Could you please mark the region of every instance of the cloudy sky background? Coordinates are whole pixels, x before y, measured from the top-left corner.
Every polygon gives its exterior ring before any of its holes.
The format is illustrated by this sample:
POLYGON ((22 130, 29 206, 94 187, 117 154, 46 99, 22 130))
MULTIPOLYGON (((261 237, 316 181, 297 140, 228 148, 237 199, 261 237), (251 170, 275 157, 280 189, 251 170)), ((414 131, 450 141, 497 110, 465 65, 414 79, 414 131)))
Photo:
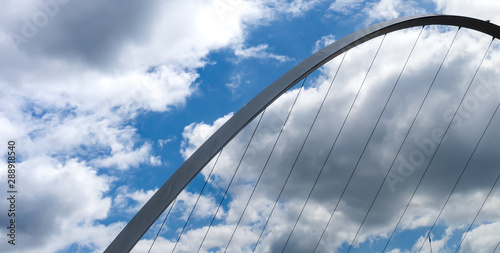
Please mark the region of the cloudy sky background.
MULTIPOLYGON (((273 0, 251 1, 227 0, 203 1, 31 1, 4 1, 0 13, 0 102, 0 141, 6 145, 8 139, 16 139, 18 164, 17 245, 12 248, 3 232, 0 247, 8 252, 101 252, 149 198, 196 148, 235 112, 278 77, 317 50, 367 25, 401 16, 428 13, 461 14, 500 23, 500 3, 492 1, 358 1, 283 1, 273 0)), ((432 156, 433 147, 437 146, 491 41, 490 37, 462 29, 430 26, 423 30, 407 65, 340 202, 339 198, 420 32, 420 28, 397 32, 375 39, 348 52, 343 63, 337 58, 309 77, 300 93, 298 87, 281 97, 265 113, 242 163, 237 167, 258 121, 253 122, 224 149, 206 188, 174 252, 196 252, 236 167, 238 171, 201 251, 223 252, 235 227, 294 100, 298 97, 294 108, 230 245, 228 252, 251 252, 290 170, 294 169, 257 247, 257 252, 281 252, 357 92, 365 77, 363 87, 286 248, 286 252, 307 252, 314 248, 337 202, 338 207, 316 252, 347 251, 414 118, 455 34, 456 39, 383 188, 358 235, 352 252, 381 252, 432 156), (308 138, 303 142, 339 65, 340 70, 308 138), (370 71, 366 74, 380 44, 380 50, 370 71), (304 147, 294 167, 294 162, 303 143, 304 147)), ((417 252, 453 187, 500 100, 499 41, 494 40, 461 108, 388 247, 387 252, 417 252)), ((454 252, 499 174, 499 135, 492 130, 500 128, 498 115, 493 120, 432 233, 432 252, 454 252)), ((500 187, 495 187, 463 244, 461 252, 492 252, 500 240, 496 232, 500 230, 500 187)), ((212 167, 212 162, 180 197, 151 252, 170 251, 212 167)), ((160 218, 133 252, 147 252, 161 223, 160 218)), ((2 228, 8 225, 6 197, 1 199, 0 206, 2 228)), ((2 194, 7 195, 7 169, 0 173, 2 194)), ((428 242, 420 252, 431 252, 428 242)), ((6 168, 6 159, 1 159, 0 167, 6 168)))

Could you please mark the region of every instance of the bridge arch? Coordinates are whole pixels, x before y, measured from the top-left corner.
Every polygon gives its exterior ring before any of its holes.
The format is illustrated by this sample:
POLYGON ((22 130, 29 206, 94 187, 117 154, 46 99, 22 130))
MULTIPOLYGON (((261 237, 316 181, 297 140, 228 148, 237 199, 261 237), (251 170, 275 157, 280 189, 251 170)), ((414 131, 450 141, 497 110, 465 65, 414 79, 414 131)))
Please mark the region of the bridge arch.
POLYGON ((500 27, 487 21, 467 17, 446 15, 420 15, 400 18, 376 24, 360 30, 337 41, 314 54, 300 63, 275 81, 248 103, 221 127, 182 164, 179 168, 153 196, 126 226, 104 252, 129 252, 149 228, 162 213, 191 181, 210 161, 228 143, 244 128, 266 108, 287 91, 293 87, 311 73, 333 59, 354 47, 385 34, 408 28, 429 25, 442 25, 462 27, 478 31, 496 38, 500 38, 500 27))

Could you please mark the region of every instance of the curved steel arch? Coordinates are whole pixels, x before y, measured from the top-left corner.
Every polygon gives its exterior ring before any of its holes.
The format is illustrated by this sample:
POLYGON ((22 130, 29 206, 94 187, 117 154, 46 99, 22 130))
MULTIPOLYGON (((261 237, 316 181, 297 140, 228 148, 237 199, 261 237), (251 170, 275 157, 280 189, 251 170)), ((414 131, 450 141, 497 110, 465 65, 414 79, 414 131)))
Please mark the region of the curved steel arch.
POLYGON ((489 22, 467 17, 447 15, 420 15, 416 16, 404 17, 376 24, 353 33, 337 41, 314 54, 297 65, 275 81, 250 101, 222 126, 186 160, 172 176, 160 188, 124 228, 104 252, 129 252, 174 199, 191 181, 214 156, 260 113, 275 100, 305 77, 332 59, 358 45, 384 34, 408 28, 429 25, 445 25, 462 27, 472 29, 490 35, 494 38, 500 38, 500 27, 489 22))

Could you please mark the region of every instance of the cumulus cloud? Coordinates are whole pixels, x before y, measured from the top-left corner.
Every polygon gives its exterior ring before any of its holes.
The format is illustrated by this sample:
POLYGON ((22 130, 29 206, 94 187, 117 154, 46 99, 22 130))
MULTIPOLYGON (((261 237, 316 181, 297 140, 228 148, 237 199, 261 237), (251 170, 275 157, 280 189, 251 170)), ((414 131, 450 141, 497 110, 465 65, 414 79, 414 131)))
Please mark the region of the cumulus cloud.
POLYGON ((244 48, 241 45, 236 48, 235 53, 235 54, 240 60, 243 59, 255 58, 260 59, 274 59, 280 62, 285 62, 293 60, 286 56, 273 54, 265 51, 269 48, 267 44, 262 44, 254 47, 244 48))
POLYGON ((380 0, 382 1, 366 4, 368 5, 364 10, 368 16, 368 22, 371 23, 378 21, 388 20, 402 16, 417 15, 427 13, 423 8, 419 7, 417 2, 413 1, 391 0, 380 0))
MULTIPOLYGON (((22 188, 27 194, 20 204, 27 207, 19 214, 28 225, 19 231, 19 238, 29 238, 15 249, 25 252, 53 252, 76 247, 100 252, 123 227, 123 222, 105 222, 111 207, 111 200, 131 204, 123 210, 136 210, 154 190, 121 188, 113 199, 108 195, 116 190, 115 176, 141 165, 160 166, 162 158, 152 154, 153 144, 141 139, 132 125, 137 116, 145 112, 164 113, 181 108, 197 89, 198 69, 206 65, 210 52, 224 48, 234 49, 238 45, 244 44, 247 26, 265 24, 285 12, 300 15, 314 6, 318 1, 151 1, 147 3, 132 1, 85 1, 48 0, 44 1, 6 2, 0 12, 0 65, 4 73, 0 78, 0 99, 4 105, 0 110, 0 140, 16 139, 19 144, 18 149, 24 170, 23 182, 31 182, 22 188), (220 11, 221 3, 231 8, 228 12, 220 11)), ((270 58, 287 59, 267 52, 270 58)), ((2 241, 0 245, 6 249, 6 242, 2 241)))
POLYGON ((499 222, 493 222, 495 223, 485 224, 481 225, 469 232, 469 233, 463 243, 462 248, 462 252, 466 253, 471 252, 492 252, 498 244, 499 240, 497 236, 495 236, 499 228, 499 222))
POLYGON ((335 37, 333 34, 329 34, 329 35, 322 36, 318 41, 316 41, 314 46, 313 53, 314 53, 331 44, 335 42, 335 37))
POLYGON ((330 5, 329 9, 343 14, 346 15, 351 14, 353 9, 360 7, 360 5, 365 1, 361 0, 336 0, 335 2, 330 5))
MULTIPOLYGON (((243 47, 249 27, 267 24, 278 17, 297 17, 314 8, 320 1, 242 0, 188 1, 95 1, 7 1, 0 12, 0 65, 3 71, 0 80, 0 125, 0 140, 15 139, 18 143, 22 196, 18 215, 27 226, 20 226, 18 234, 24 241, 15 249, 25 252, 54 252, 75 247, 100 252, 126 223, 106 220, 113 208, 120 207, 129 212, 136 211, 155 190, 117 187, 117 176, 141 165, 160 165, 162 158, 152 154, 152 143, 142 140, 131 123, 143 112, 167 112, 181 108, 197 89, 198 70, 207 64, 210 52, 226 48, 232 50, 237 57, 291 61, 290 57, 272 53, 267 44, 243 47)), ((404 94, 422 95, 422 83, 429 84, 429 75, 420 75, 420 71, 433 69, 440 63, 438 49, 446 48, 452 33, 444 32, 444 38, 427 35, 428 45, 407 69, 409 84, 394 100, 400 105, 390 108, 363 161, 373 166, 373 171, 365 170, 356 178, 341 205, 332 225, 345 228, 343 234, 330 229, 321 245, 327 251, 351 239, 363 215, 368 197, 359 185, 372 189, 387 165, 382 163, 395 151, 383 144, 397 142, 419 102, 404 94)), ((367 45, 350 53, 337 82, 346 84, 335 89, 322 116, 305 147, 282 201, 278 205, 259 246, 265 251, 274 251, 282 246, 304 200, 304 187, 312 187, 312 180, 327 152, 328 144, 320 141, 338 131, 348 103, 354 95, 370 62, 357 60, 374 54, 375 45, 367 45)), ((384 69, 373 69, 366 90, 359 98, 358 107, 373 109, 356 111, 338 143, 335 158, 327 164, 326 174, 307 207, 294 237, 311 239, 293 241, 296 251, 304 250, 318 235, 317 227, 324 224, 343 183, 373 120, 372 111, 381 107, 375 101, 387 95, 385 81, 396 76, 403 58, 397 52, 407 52, 412 36, 395 37, 399 43, 385 47, 387 57, 397 59, 386 64, 384 69)), ((321 75, 308 83, 267 166, 267 171, 230 246, 248 251, 256 240, 286 174, 299 150, 298 145, 312 119, 311 112, 318 108, 318 97, 323 95, 338 63, 334 61, 321 69, 321 75)), ((221 248, 233 231, 259 175, 294 98, 298 91, 294 90, 283 96, 267 111, 230 191, 230 196, 220 213, 203 246, 204 250, 221 248)), ((416 197, 402 225, 403 229, 421 228, 432 223, 438 205, 446 196, 429 192, 445 193, 453 177, 445 170, 434 173, 416 197)), ((463 88, 478 60, 469 56, 481 53, 483 40, 467 33, 458 46, 467 50, 456 52, 446 66, 448 82, 463 88)), ((227 186, 252 132, 253 122, 225 149, 209 184, 215 192, 227 186)), ((482 152, 485 163, 473 166, 482 172, 469 176, 475 180, 464 182, 450 205, 458 205, 461 200, 476 200, 484 195, 486 182, 495 173, 490 167, 497 162, 490 153, 482 152)), ((483 122, 488 115, 475 107, 474 100, 470 100, 454 129, 461 138, 450 139, 448 146, 470 146, 480 128, 473 122, 483 122)), ((185 128, 181 154, 186 158, 232 115, 228 114, 213 123, 194 123, 185 128)), ((368 5, 365 11, 373 21, 419 12, 412 2, 382 0, 368 5)), ((395 193, 386 188, 381 206, 399 208, 422 169, 415 166, 414 172, 393 178, 395 193)), ((387 237, 395 215, 379 207, 359 237, 358 242, 387 237)), ((495 4, 485 1, 470 2, 467 10, 460 9, 461 1, 436 1, 438 8, 444 12, 482 16, 487 13, 496 20, 495 4)), ((449 111, 427 110, 418 125, 427 127, 411 136, 412 140, 427 140, 449 115, 449 111)), ((213 192, 202 198, 194 217, 199 220, 207 219, 214 212, 221 195, 213 192)), ((498 45, 496 43, 479 78, 486 84, 497 81, 498 45)), ((442 85, 428 102, 433 109, 458 104, 448 86, 442 85)), ((487 233, 482 230, 499 217, 494 206, 486 206, 478 227, 470 232, 470 237, 487 233)), ((181 195, 176 213, 178 220, 186 219, 185 213, 198 197, 191 188, 181 195)), ((180 251, 192 252, 193 247, 184 242, 192 240, 200 242, 207 228, 192 226, 181 240, 180 251)), ((447 225, 464 222, 473 213, 452 208, 440 221, 447 225)), ((356 8, 365 8, 361 1, 336 1, 330 8, 344 14, 356 8)), ((481 106, 487 107, 498 90, 486 85, 478 91, 481 106)), ((412 151, 421 145, 417 143, 403 151, 402 157, 411 158, 412 151)), ((158 243, 173 247, 174 240, 160 237, 158 243)), ((465 240, 464 249, 477 249, 476 242, 465 240)), ((485 145, 495 151, 494 138, 489 137, 485 145)), ((434 162, 448 169, 445 158, 434 162)), ((464 149, 456 157, 466 157, 469 151, 464 149)), ((138 250, 150 241, 139 242, 138 250)), ((7 174, 0 174, 0 180, 6 181, 7 174)), ((1 216, 0 223, 6 224, 6 216, 1 216)), ((0 241, 0 246, 6 249, 6 241, 0 241)), ((483 245, 492 246, 493 238, 483 245)), ((324 37, 323 44, 334 38, 324 37)), ((208 180, 208 173, 204 169, 203 176, 208 180)))
POLYGON ((388 0, 373 1, 353 0, 337 0, 329 6, 329 10, 342 15, 347 16, 351 19, 356 19, 360 18, 364 20, 365 25, 367 25, 382 21, 404 16, 423 14, 427 13, 432 10, 426 10, 422 5, 422 4, 416 1, 388 0))
POLYGON ((157 190, 157 189, 147 191, 141 190, 131 192, 128 186, 120 186, 117 190, 118 194, 115 197, 113 201, 113 205, 121 210, 124 210, 125 212, 135 214, 153 195, 157 190), (129 204, 130 201, 134 202, 134 204, 129 204))
MULTIPOLYGON (((425 28, 401 76, 402 69, 421 28, 388 34, 384 41, 380 37, 348 52, 320 114, 307 140, 306 136, 340 62, 340 57, 324 66, 319 73, 307 82, 274 148, 281 126, 292 103, 299 91, 292 90, 282 96, 268 108, 243 160, 239 163, 256 122, 246 128, 223 151, 214 173, 220 180, 210 183, 223 192, 230 182, 227 173, 239 169, 229 190, 230 196, 223 206, 228 215, 218 218, 207 238, 211 238, 212 231, 226 230, 236 231, 228 251, 251 252, 266 222, 267 224, 257 247, 258 252, 281 252, 288 237, 292 233, 286 252, 309 252, 319 242, 318 252, 330 252, 353 240, 393 160, 395 163, 354 243, 354 247, 377 241, 386 243, 429 162, 429 169, 392 239, 399 240, 401 233, 418 229, 426 230, 432 226, 462 170, 467 168, 436 224, 445 232, 432 231, 434 251, 453 249, 457 243, 455 237, 464 234, 463 227, 469 225, 497 175, 500 160, 489 150, 497 150, 499 145, 492 140, 498 120, 494 120, 467 167, 467 161, 495 108, 499 101, 499 73, 495 66, 498 59, 498 40, 494 43, 474 80, 474 74, 492 38, 465 29, 461 30, 434 83, 434 77, 457 30, 431 26, 425 28), (400 152, 398 150, 432 82, 432 88, 400 152), (468 86, 473 83, 445 138, 444 133, 468 86), (362 83, 364 84, 351 113, 337 139, 344 118, 362 83), (397 84, 396 88, 379 122, 377 122, 392 89, 397 84), (365 76, 381 42, 381 49, 365 80, 365 76), (319 240, 332 211, 336 210, 321 240, 319 240), (310 191, 314 188, 299 220, 299 215, 310 191), (324 163, 324 169, 318 181, 313 185, 324 163), (328 152, 336 139, 336 143, 327 161, 328 152), (464 208, 464 203, 468 203, 475 208, 464 208), (292 168, 286 186, 281 190, 292 168), (255 191, 250 197, 253 187, 257 184, 255 191), (436 156, 431 158, 439 145, 436 156), (291 233, 297 219, 297 226, 291 233)), ((201 133, 212 133, 212 127, 203 123, 197 132, 195 125, 185 129, 185 143, 192 143, 194 148, 202 143, 201 133)), ((490 210, 492 204, 484 209, 476 231, 497 222, 499 217, 490 210)), ((389 246, 389 252, 407 252, 419 247, 427 238, 425 233, 413 233, 413 247, 399 249, 389 246)), ((490 250, 498 237, 490 236, 486 244, 467 242, 466 247, 476 250, 490 250)), ((198 231, 207 229, 204 225, 184 234, 185 240, 202 242, 198 231)), ((202 249, 224 249, 229 241, 221 240, 202 249)), ((191 252, 190 246, 186 245, 180 252, 191 252)), ((214 123, 225 121, 225 116, 214 123)), ((496 196, 488 201, 497 201, 496 196)))
POLYGON ((181 152, 186 160, 201 144, 202 144, 221 126, 230 118, 234 115, 231 113, 221 118, 217 119, 213 124, 198 123, 193 123, 189 125, 184 128, 183 137, 184 139, 181 152))
MULTIPOLYGON (((61 163, 55 159, 45 156, 36 156, 18 164, 18 177, 24 179, 16 185, 22 191, 18 196, 17 205, 22 208, 17 209, 16 217, 19 222, 17 232, 18 238, 22 238, 16 247, 22 247, 24 252, 54 252, 69 246, 68 242, 86 245, 95 250, 106 245, 107 241, 125 225, 121 222, 109 226, 99 225, 96 220, 106 219, 111 205, 111 199, 105 196, 113 179, 105 176, 98 175, 97 170, 89 166, 85 162, 81 162, 74 159, 61 163), (76 235, 74 231, 82 231, 76 235)), ((9 249, 6 240, 2 242, 2 248, 9 249)), ((7 224, 6 216, 0 218, 1 223, 7 224)), ((8 177, 3 173, 0 178, 6 181, 8 177)), ((2 200, 2 205, 7 206, 6 200, 2 200)))
POLYGON ((469 16, 484 20, 491 20, 491 22, 498 24, 500 20, 500 16, 496 10, 500 7, 500 3, 493 1, 482 0, 478 1, 458 1, 454 0, 450 1, 438 0, 432 0, 437 6, 437 10, 444 13, 448 14, 457 15, 462 15, 469 16), (463 6, 467 6, 467 8, 463 8, 463 6))

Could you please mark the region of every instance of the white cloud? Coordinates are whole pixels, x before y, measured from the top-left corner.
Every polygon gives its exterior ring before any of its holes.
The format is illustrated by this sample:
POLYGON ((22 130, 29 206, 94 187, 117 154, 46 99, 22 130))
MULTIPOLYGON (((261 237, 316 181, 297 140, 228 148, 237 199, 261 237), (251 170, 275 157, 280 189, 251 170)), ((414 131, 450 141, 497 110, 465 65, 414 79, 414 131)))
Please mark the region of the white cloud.
MULTIPOLYGON (((337 0, 330 5, 329 10, 348 17, 349 21, 362 19, 365 26, 379 22, 404 16, 425 14, 430 12, 434 12, 434 10, 426 9, 424 3, 416 1, 390 0, 364 1, 366 0, 337 0)), ((361 25, 358 29, 364 28, 361 25)), ((332 17, 332 14, 327 16, 332 17)))
POLYGON ((149 164, 151 164, 153 166, 158 166, 162 165, 161 158, 160 156, 150 156, 149 160, 149 164))
POLYGON ((356 9, 360 7, 362 2, 364 2, 364 0, 336 0, 335 2, 330 5, 329 9, 343 14, 346 15, 351 14, 354 8, 355 9, 356 9))
POLYGON ((151 146, 146 144, 139 149, 131 150, 128 148, 123 149, 122 146, 111 152, 111 156, 103 158, 97 158, 92 161, 95 166, 100 168, 104 168, 115 167, 119 169, 127 169, 130 167, 136 167, 142 163, 157 165, 158 164, 157 160, 158 159, 148 155, 151 151, 151 146))
POLYGON ((176 137, 174 136, 172 137, 170 137, 166 139, 160 139, 158 140, 158 144, 160 147, 160 149, 163 149, 164 145, 165 145, 171 142, 176 140, 176 137))
POLYGON ((397 249, 393 249, 393 250, 388 251, 388 253, 401 253, 401 250, 397 249))
MULTIPOLYGON (((141 140, 131 122, 143 112, 167 112, 184 106, 187 100, 197 89, 198 68, 205 66, 209 52, 244 44, 248 26, 264 24, 284 13, 299 15, 313 7, 317 1, 206 1, 197 0, 183 1, 151 1, 147 3, 130 1, 75 1, 49 0, 43 1, 5 2, 0 12, 0 66, 4 73, 0 78, 0 99, 3 104, 0 110, 0 140, 17 139, 19 152, 26 167, 22 182, 30 182, 22 190, 31 195, 22 202, 29 229, 19 231, 20 238, 29 238, 16 249, 26 252, 53 252, 66 249, 74 243, 78 247, 101 251, 123 225, 122 221, 102 226, 111 207, 110 192, 116 185, 106 174, 114 174, 143 164, 157 166, 161 164, 161 157, 152 154, 152 144, 141 140), (232 5, 229 12, 222 13, 215 8, 221 2, 232 5)), ((142 203, 152 192, 138 189, 135 193, 122 192, 123 198, 142 203)), ((280 60, 287 59, 261 50, 260 54, 280 60)), ((186 147, 186 156, 198 143, 189 143, 186 147)), ((134 211, 135 206, 124 207, 134 211)))
POLYGON ((128 186, 121 186, 117 189, 117 193, 118 192, 113 201, 113 206, 128 213, 134 214, 138 212, 141 207, 149 200, 158 189, 151 190, 145 191, 141 189, 130 193, 128 186), (128 203, 131 201, 134 203, 132 204, 128 203))
POLYGON ((472 252, 484 253, 488 252, 492 252, 495 248, 500 240, 499 240, 497 231, 499 231, 500 227, 500 222, 493 222, 495 223, 485 224, 481 225, 476 228, 471 230, 468 234, 463 243, 461 252, 467 253, 472 252))
POLYGON ((483 20, 492 20, 490 21, 497 24, 500 23, 500 16, 497 9, 500 9, 500 3, 497 1, 480 0, 476 1, 469 0, 463 1, 452 0, 448 1, 442 0, 432 0, 437 6, 437 10, 445 14, 462 15, 474 17, 483 20), (466 8, 463 7, 466 6, 466 8))
POLYGON ((181 152, 184 158, 186 159, 200 146, 219 128, 234 114, 230 113, 221 118, 218 119, 211 125, 203 123, 193 123, 185 127, 182 135, 184 139, 181 152))
MULTIPOLYGON (((112 207, 110 192, 116 182, 102 168, 121 171, 144 164, 161 165, 161 157, 152 155, 152 144, 143 142, 129 122, 145 111, 166 112, 182 107, 197 88, 198 68, 206 66, 210 52, 225 48, 234 49, 237 56, 244 58, 273 59, 283 62, 292 59, 269 52, 267 43, 244 49, 248 26, 266 24, 278 17, 299 16, 316 6, 320 1, 286 1, 270 0, 254 1, 220 0, 209 2, 199 0, 183 1, 117 2, 53 0, 41 3, 37 1, 6 2, 0 11, 0 65, 3 71, 0 80, 0 126, 0 140, 15 139, 19 142, 22 195, 19 215, 29 227, 20 227, 19 236, 25 240, 17 249, 27 252, 53 252, 67 248, 73 244, 100 252, 125 224, 121 221, 104 225, 112 207)), ((231 190, 235 198, 221 215, 229 223, 215 226, 206 245, 216 247, 229 235, 251 185, 255 182, 259 166, 252 169, 250 161, 263 164, 262 152, 268 151, 283 119, 282 112, 287 110, 297 91, 293 91, 281 98, 262 123, 264 130, 251 147, 251 159, 245 159, 241 169, 244 173, 231 190)), ((235 239, 235 245, 247 249, 256 238, 263 217, 270 205, 270 196, 259 195, 248 211, 249 218, 237 233, 242 236, 235 239)), ((182 152, 185 159, 231 116, 227 115, 211 124, 193 124, 185 128, 182 152)), ((382 0, 365 10, 371 18, 378 20, 420 11, 410 2, 382 0)), ((335 94, 340 102, 330 109, 331 122, 326 122, 318 132, 330 132, 340 116, 348 95, 352 95, 360 76, 340 78, 347 84, 335 94)), ((133 192, 121 187, 114 199, 117 205, 130 202, 124 210, 136 210, 155 191, 138 189, 133 192)), ((290 129, 283 138, 284 144, 275 151, 285 157, 292 157, 297 150, 288 149, 297 141, 291 137, 303 136, 301 130, 308 122, 292 118, 290 129)), ((318 95, 324 93, 327 79, 319 78, 315 87, 304 92, 298 114, 307 116, 316 104, 318 95)), ((222 157, 221 164, 234 168, 249 132, 245 132, 222 157)), ((495 3, 473 2, 464 12, 480 16, 487 12, 495 20, 495 3)), ((214 210, 216 201, 210 197, 202 197, 196 217, 201 219, 214 210)), ((290 210, 279 208, 277 212, 284 215, 270 224, 274 231, 288 226, 279 226, 299 209, 292 202, 290 210)), ((461 12, 458 1, 435 1, 442 12, 461 12)), ((231 170, 220 168, 214 176, 220 178, 213 186, 222 187, 228 183, 231 170)), ((417 211, 410 214, 409 226, 427 226, 432 217, 416 220, 422 214, 417 211)), ((341 12, 350 12, 349 2, 358 8, 359 1, 337 1, 331 9, 341 12)), ((395 66, 389 64, 386 70, 380 70, 377 78, 384 79, 397 72, 395 66)), ((197 195, 186 191, 181 206, 186 211, 197 195)), ((273 175, 267 175, 263 192, 275 189, 273 175)), ((432 50, 446 44, 435 38, 427 54, 437 58, 432 50)), ((484 209, 490 215, 481 222, 499 219, 495 208, 484 209)), ((356 204, 348 203, 340 212, 355 215, 356 204)), ((185 238, 200 238, 203 230, 188 230, 185 238)), ((265 248, 285 233, 270 233, 265 248)), ((379 235, 387 232, 386 226, 370 225, 379 235)), ((390 133, 400 132, 404 124, 400 123, 388 128, 390 133)), ((474 52, 475 39, 460 46, 474 52)), ((356 217, 345 217, 348 228, 354 228, 356 217)), ((331 234, 331 238, 347 239, 352 231, 345 234, 331 234)), ((324 75, 331 75, 334 65, 323 68, 324 75)), ((395 115, 407 115, 408 109, 393 110, 395 115)), ((411 179, 407 178, 400 186, 403 194, 411 179)), ((498 63, 490 59, 489 66, 493 74, 498 63)), ((421 61, 433 66, 435 60, 422 57, 421 61)), ((455 213, 454 222, 469 213, 455 213)), ((303 225, 300 229, 305 236, 311 227, 303 225)), ((370 52, 371 47, 366 47, 355 58, 370 52)), ((362 104, 372 101, 369 96, 361 96, 362 104)), ((429 121, 440 119, 437 113, 429 115, 429 121)), ((346 145, 345 160, 351 159, 350 150, 346 145)), ((311 213, 325 213, 327 208, 318 208, 311 213)), ((362 234, 360 241, 368 240, 370 235, 362 234)), ((290 160, 271 160, 274 165, 290 160)), ((370 93, 381 94, 380 90, 373 88, 370 93)), ((441 104, 440 97, 432 101, 436 105, 441 104)), ((352 61, 348 69, 355 65, 366 66, 352 61)), ((381 137, 392 141, 393 136, 386 135, 381 137)), ((453 81, 460 80, 463 76, 457 74, 453 81)), ((318 219, 312 224, 320 224, 324 220, 318 219)), ((5 175, 0 173, 0 180, 5 181, 5 175)), ((160 243, 173 244, 160 238, 160 243)), ((0 223, 4 224, 5 216, 1 216, 0 223)), ((395 116, 389 122, 399 122, 395 116)), ((419 196, 425 205, 425 196, 419 196)), ((457 57, 465 62, 470 59, 457 57)), ((386 214, 381 219, 390 219, 386 214)))
POLYGON ((413 1, 393 0, 380 0, 382 1, 372 3, 368 3, 364 10, 368 16, 368 24, 377 21, 382 21, 396 18, 402 16, 407 16, 412 15, 423 14, 427 12, 418 6, 418 2, 413 1))
POLYGON ((192 193, 188 191, 183 191, 177 198, 176 205, 173 212, 180 212, 182 220, 187 220, 191 210, 196 203, 197 207, 194 212, 192 218, 197 219, 205 218, 210 217, 215 213, 217 207, 215 199, 212 197, 208 197, 203 195, 201 196, 198 194, 192 193))
POLYGON ((448 250, 447 248, 447 244, 448 242, 451 238, 455 229, 454 227, 448 227, 443 234, 440 239, 436 239, 433 234, 430 235, 431 239, 430 245, 429 243, 429 239, 427 236, 418 238, 417 242, 415 243, 413 247, 413 251, 430 252, 442 252, 448 250))
POLYGON ((314 53, 335 42, 336 40, 334 35, 333 34, 329 34, 329 35, 322 36, 318 41, 316 41, 314 46, 313 53, 314 53))
MULTIPOLYGON (((297 93, 295 89, 283 95, 267 109, 257 132, 229 190, 231 200, 227 205, 227 216, 211 229, 233 228, 241 215, 264 164, 266 169, 245 213, 229 250, 245 252, 251 251, 254 243, 264 225, 315 115, 321 101, 338 67, 340 57, 321 68, 321 74, 306 85, 271 157, 267 159, 287 112, 297 93)), ((331 251, 352 240, 357 231, 378 188, 440 64, 456 30, 442 30, 433 26, 425 28, 372 139, 320 245, 323 250, 331 251)), ((399 173, 401 180, 396 183, 392 191, 386 182, 357 239, 354 246, 379 240, 387 240, 418 181, 431 157, 425 154, 430 147, 437 147, 437 143, 429 144, 435 129, 445 129, 448 123, 447 111, 455 109, 491 39, 466 30, 461 30, 416 123, 394 165, 393 173, 399 173), (416 160, 414 154, 419 152, 423 160, 416 160), (425 151, 420 143, 427 143, 425 151)), ((290 241, 287 252, 304 252, 314 247, 340 195, 393 86, 396 82, 420 29, 411 29, 387 35, 359 97, 321 177, 290 241)), ((261 252, 280 252, 300 211, 310 189, 361 83, 380 42, 379 38, 350 50, 333 85, 332 90, 304 148, 258 247, 261 252)), ((465 106, 448 134, 449 138, 443 143, 430 169, 396 232, 427 228, 432 225, 484 127, 498 101, 498 70, 494 67, 498 59, 498 41, 484 63, 466 101, 475 101, 476 107, 465 106), (487 91, 488 95, 477 97, 477 89, 487 91)), ((484 151, 497 149, 497 143, 485 140, 481 145, 481 154, 475 154, 484 161, 473 160, 438 222, 446 227, 445 233, 434 232, 433 249, 437 251, 452 248, 454 234, 470 222, 477 209, 463 208, 463 202, 478 208, 492 183, 491 178, 498 173, 497 166, 500 161, 494 154, 484 151)), ((244 149, 255 126, 255 121, 236 137, 222 153, 213 177, 221 178, 215 186, 225 190, 229 182, 229 173, 237 167, 244 149)), ((184 142, 201 144, 226 117, 222 117, 213 124, 194 124, 187 128, 184 142)), ((484 216, 477 224, 483 226, 499 219, 491 204, 483 209, 484 216)), ((427 238, 416 235, 413 242, 416 248, 427 238)), ((487 244, 481 248, 487 251, 497 236, 491 236, 487 244)), ((411 248, 400 248, 392 252, 410 252, 411 248)), ((211 245, 225 247, 226 242, 220 243, 211 245)))
POLYGON ((235 95, 237 89, 240 87, 241 83, 241 76, 240 74, 236 74, 231 77, 231 82, 225 84, 226 87, 230 90, 233 95, 235 95))
POLYGON ((292 1, 276 1, 277 3, 278 9, 280 13, 291 13, 295 15, 302 15, 307 11, 315 7, 315 6, 321 2, 321 0, 294 0, 292 1))
MULTIPOLYGON (((18 243, 16 247, 24 252, 53 252, 66 247, 73 242, 82 244, 91 243, 91 248, 101 247, 105 245, 109 239, 123 227, 124 223, 116 223, 108 226, 98 224, 98 220, 106 219, 111 203, 111 199, 105 195, 109 189, 112 179, 98 174, 96 170, 81 162, 74 159, 61 163, 55 159, 45 156, 36 156, 18 164, 17 177, 22 179, 17 184, 19 191, 17 203, 16 219, 18 226, 17 232, 18 243), (81 231, 81 233, 74 233, 74 231, 81 231)), ((0 244, 3 249, 9 249, 11 245, 7 244, 6 240, 2 240, 0 244)), ((0 178, 6 182, 8 175, 0 174, 0 178)), ((6 221, 4 215, 0 220, 4 225, 6 221)), ((2 205, 6 206, 5 200, 2 200, 2 205)), ((6 167, 6 164, 2 162, 2 166, 6 167)))
POLYGON ((274 59, 280 62, 285 62, 293 60, 286 56, 273 54, 265 51, 269 48, 267 44, 261 44, 255 47, 243 48, 242 44, 235 49, 235 55, 237 56, 239 60, 244 59, 249 59, 253 58, 260 59, 274 59))

